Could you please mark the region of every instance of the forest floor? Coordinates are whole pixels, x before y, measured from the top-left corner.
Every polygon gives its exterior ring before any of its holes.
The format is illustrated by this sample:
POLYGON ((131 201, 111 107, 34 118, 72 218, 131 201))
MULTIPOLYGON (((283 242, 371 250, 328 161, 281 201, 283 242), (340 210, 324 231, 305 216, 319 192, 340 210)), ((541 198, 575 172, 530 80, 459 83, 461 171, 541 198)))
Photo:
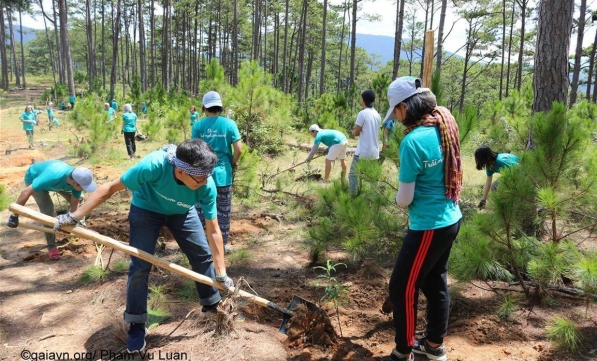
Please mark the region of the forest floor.
MULTIPOLYGON (((185 290, 193 292, 187 279, 164 270, 155 269, 150 278, 150 285, 160 294, 163 317, 151 327, 146 353, 132 357, 115 354, 125 346, 125 330, 122 318, 125 305, 126 271, 117 271, 114 265, 129 260, 127 255, 104 249, 102 257, 112 270, 104 281, 86 285, 78 281, 81 275, 96 259, 97 251, 92 242, 71 236, 58 238, 63 258, 56 262, 48 259, 43 235, 39 232, 22 228, 13 229, 3 226, 10 213, 6 209, 0 215, 3 224, 0 228, 0 360, 29 360, 58 358, 91 360, 150 359, 297 361, 333 360, 340 361, 385 360, 392 350, 394 333, 391 315, 382 313, 381 307, 387 295, 387 287, 394 259, 353 262, 348 255, 338 250, 329 250, 324 257, 334 263, 344 262, 348 267, 338 267, 334 274, 348 289, 350 302, 340 307, 338 314, 330 303, 319 304, 327 313, 333 330, 327 329, 324 334, 293 338, 278 332, 283 315, 237 298, 236 303, 245 320, 234 324, 235 331, 228 336, 214 337, 215 319, 200 314, 199 305, 183 295, 185 290)), ((446 344, 449 360, 462 361, 525 360, 597 360, 597 310, 590 308, 586 314, 582 300, 559 295, 555 303, 530 309, 522 306, 512 321, 503 321, 495 314, 502 301, 481 283, 467 283, 455 295, 446 344), (562 354, 545 338, 545 327, 548 321, 561 314, 574 317, 587 339, 581 354, 562 354)), ((288 307, 294 295, 318 303, 324 294, 322 282, 311 261, 306 243, 308 223, 292 217, 289 209, 265 199, 257 204, 245 204, 235 200, 231 229, 232 254, 226 256, 229 274, 243 290, 254 293, 283 307, 288 307), (247 283, 238 283, 241 276, 247 283)), ((62 159, 74 165, 84 165, 92 169, 99 184, 117 177, 129 166, 120 137, 109 145, 123 149, 122 162, 97 165, 69 156, 69 145, 76 139, 65 126, 51 131, 42 131, 44 120, 36 132, 36 149, 30 150, 18 119, 24 105, 0 110, 0 180, 14 200, 24 186, 23 175, 33 160, 62 159)), ((127 210, 130 193, 124 190, 90 215, 87 226, 101 234, 123 242, 128 242, 127 210)), ((157 256, 172 262, 179 262, 181 255, 169 232, 163 232, 163 246, 158 249, 157 256)), ((424 330, 425 298, 420 296, 417 332, 424 330)), ((156 144, 139 143, 141 156, 157 148, 156 144)), ((37 211, 36 203, 31 199, 27 206, 37 211)), ((66 116, 58 111, 57 115, 61 121, 66 116)), ((32 223, 22 216, 21 223, 32 223)), ((417 355, 417 361, 426 359, 417 355)))

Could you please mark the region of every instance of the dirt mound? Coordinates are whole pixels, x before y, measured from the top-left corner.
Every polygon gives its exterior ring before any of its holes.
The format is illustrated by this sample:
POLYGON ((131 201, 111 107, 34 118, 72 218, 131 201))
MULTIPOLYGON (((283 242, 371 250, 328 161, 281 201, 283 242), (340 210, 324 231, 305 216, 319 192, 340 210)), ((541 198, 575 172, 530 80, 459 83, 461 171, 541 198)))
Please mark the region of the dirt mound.
POLYGON ((302 304, 293 309, 293 314, 287 326, 288 344, 291 348, 305 344, 309 344, 327 347, 335 344, 338 340, 338 336, 329 318, 324 312, 314 312, 309 310, 306 305, 302 304))

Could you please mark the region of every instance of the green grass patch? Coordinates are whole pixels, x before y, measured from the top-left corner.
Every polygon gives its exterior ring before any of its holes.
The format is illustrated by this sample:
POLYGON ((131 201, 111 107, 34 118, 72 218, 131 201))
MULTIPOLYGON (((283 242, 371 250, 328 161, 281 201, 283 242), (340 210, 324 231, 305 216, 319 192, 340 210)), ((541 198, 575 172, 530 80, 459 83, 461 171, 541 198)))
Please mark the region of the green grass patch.
POLYGON ((248 250, 244 249, 236 249, 226 256, 227 260, 229 261, 231 265, 239 266, 240 265, 246 265, 249 263, 250 253, 248 250))
POLYGON ((95 283, 106 280, 109 271, 97 266, 90 266, 83 271, 83 273, 79 279, 79 282, 85 284, 90 284, 95 283))
POLYGON ((4 185, 0 185, 0 211, 2 211, 6 209, 10 203, 10 198, 8 193, 4 185))
POLYGON ((177 288, 175 292, 175 293, 186 301, 191 302, 196 302, 197 300, 197 293, 195 285, 195 282, 190 280, 184 280, 177 288))
POLYGON ((130 264, 128 261, 124 260, 116 260, 112 268, 112 271, 116 272, 121 273, 128 271, 130 264))
POLYGON ((157 327, 166 320, 170 318, 171 314, 166 310, 162 308, 153 309, 149 308, 148 310, 147 327, 150 331, 151 330, 157 327))
POLYGON ((558 349, 569 352, 578 352, 584 341, 584 339, 579 329, 573 321, 563 316, 557 316, 546 327, 546 337, 555 344, 558 349))

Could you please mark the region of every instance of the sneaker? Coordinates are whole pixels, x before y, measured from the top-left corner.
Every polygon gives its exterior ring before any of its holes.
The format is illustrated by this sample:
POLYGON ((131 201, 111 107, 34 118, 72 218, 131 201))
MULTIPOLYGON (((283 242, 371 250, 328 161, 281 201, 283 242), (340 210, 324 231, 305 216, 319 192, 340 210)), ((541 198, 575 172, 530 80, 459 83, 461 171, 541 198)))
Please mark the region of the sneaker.
POLYGON ((134 352, 139 352, 145 349, 146 346, 145 337, 148 331, 145 327, 145 323, 131 323, 128 333, 127 344, 127 352, 131 353, 134 352))
POLYGON ((419 354, 426 355, 429 360, 433 360, 446 361, 447 357, 445 348, 444 344, 441 345, 435 348, 430 346, 427 342, 426 337, 416 340, 412 349, 413 352, 419 354))
POLYGON ((394 348, 389 358, 388 357, 388 361, 414 361, 414 357, 413 353, 408 354, 408 355, 400 353, 395 349, 394 348))
POLYGON ((232 251, 231 247, 227 245, 224 245, 224 253, 226 254, 230 254, 232 251))

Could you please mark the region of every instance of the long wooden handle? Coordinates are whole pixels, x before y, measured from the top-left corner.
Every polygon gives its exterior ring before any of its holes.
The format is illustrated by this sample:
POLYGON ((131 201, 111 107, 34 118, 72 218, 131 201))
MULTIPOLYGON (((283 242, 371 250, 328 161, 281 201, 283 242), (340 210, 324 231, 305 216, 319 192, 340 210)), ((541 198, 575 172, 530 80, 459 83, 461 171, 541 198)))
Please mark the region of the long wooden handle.
MULTIPOLYGON (((269 178, 274 177, 289 170, 299 166, 305 163, 307 163, 307 161, 303 161, 303 162, 298 163, 290 167, 278 172, 270 176, 271 177, 269 178)), ((322 156, 323 156, 323 153, 312 158, 311 160, 318 158, 322 156)))
MULTIPOLYGON (((85 238, 144 260, 154 265, 168 270, 200 283, 212 286, 220 290, 225 290, 223 286, 218 282, 206 276, 200 274, 174 263, 169 262, 158 258, 146 252, 103 235, 80 227, 64 226, 61 229, 69 232, 81 238, 85 238)), ((14 213, 30 218, 42 224, 53 226, 56 220, 54 217, 51 217, 14 203, 9 206, 9 210, 14 213)), ((260 306, 269 308, 288 315, 292 315, 292 311, 281 307, 268 300, 239 289, 239 295, 244 298, 260 306)), ((231 286, 230 293, 235 292, 235 288, 231 286)))

